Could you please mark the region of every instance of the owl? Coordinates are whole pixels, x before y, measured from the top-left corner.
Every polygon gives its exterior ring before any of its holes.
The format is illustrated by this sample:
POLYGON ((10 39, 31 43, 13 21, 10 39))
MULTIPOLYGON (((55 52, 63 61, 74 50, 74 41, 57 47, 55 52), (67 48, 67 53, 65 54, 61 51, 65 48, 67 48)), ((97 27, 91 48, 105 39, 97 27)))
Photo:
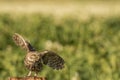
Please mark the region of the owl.
POLYGON ((40 71, 41 73, 42 68, 43 70, 43 65, 47 65, 52 68, 58 70, 65 68, 64 67, 64 63, 65 63, 63 59, 63 57, 62 59, 59 55, 52 51, 47 50, 40 52, 37 51, 30 43, 31 42, 29 42, 23 38, 20 34, 16 33, 14 33, 13 36, 13 40, 15 43, 17 45, 25 50, 26 50, 25 58, 24 59, 24 63, 25 67, 29 70, 29 72, 27 76, 31 76, 32 71, 33 72, 35 73, 34 76, 37 76, 40 71))

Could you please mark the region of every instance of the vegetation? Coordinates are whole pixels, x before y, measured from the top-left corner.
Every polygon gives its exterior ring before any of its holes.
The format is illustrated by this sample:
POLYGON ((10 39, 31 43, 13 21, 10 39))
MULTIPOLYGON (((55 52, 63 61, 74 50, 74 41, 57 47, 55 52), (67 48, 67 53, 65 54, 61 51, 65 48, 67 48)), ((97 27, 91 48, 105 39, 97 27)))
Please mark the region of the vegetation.
POLYGON ((39 72, 39 76, 45 76, 50 80, 120 80, 120 16, 102 17, 94 16, 90 16, 85 21, 81 18, 77 18, 74 16, 65 16, 60 19, 56 19, 54 16, 50 15, 37 14, 21 15, 4 14, 0 14, 0 80, 4 80, 11 76, 23 76, 27 75, 28 71, 23 65, 24 65, 23 60, 25 55, 25 51, 15 45, 12 39, 13 32, 14 33, 18 33, 22 35, 35 46, 35 48, 39 50, 39 51, 47 49, 52 50, 56 52, 65 59, 66 65, 65 63, 65 67, 63 70, 59 71, 54 70, 48 67, 44 67, 44 69, 40 74, 39 72))

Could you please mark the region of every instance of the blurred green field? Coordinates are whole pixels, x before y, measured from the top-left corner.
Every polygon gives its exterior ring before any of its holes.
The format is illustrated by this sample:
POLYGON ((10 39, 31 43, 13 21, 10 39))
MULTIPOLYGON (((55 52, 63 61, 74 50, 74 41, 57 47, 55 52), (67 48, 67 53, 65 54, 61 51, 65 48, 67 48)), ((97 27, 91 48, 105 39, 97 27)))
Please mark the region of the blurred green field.
POLYGON ((36 7, 35 5, 36 3, 30 7, 31 5, 27 4, 26 8, 24 3, 20 4, 13 3, 7 4, 9 3, 0 3, 0 80, 6 80, 11 76, 23 76, 27 75, 28 71, 25 67, 23 61, 26 52, 17 46, 16 46, 12 39, 12 35, 15 33, 18 33, 24 36, 37 50, 42 51, 47 49, 48 50, 52 50, 56 52, 62 57, 65 59, 65 67, 63 70, 59 71, 54 70, 46 66, 45 66, 43 71, 38 75, 47 77, 48 80, 120 80, 120 14, 119 3, 116 3, 112 4, 112 2, 108 4, 104 3, 104 4, 100 3, 95 5, 86 3, 84 4, 79 5, 79 3, 75 3, 74 5, 70 3, 66 4, 62 4, 55 5, 52 3, 50 3, 50 8, 47 2, 46 5, 41 5, 44 6, 43 11, 41 10, 40 5, 38 8, 38 3, 36 7), (34 11, 34 8, 38 9, 34 11))

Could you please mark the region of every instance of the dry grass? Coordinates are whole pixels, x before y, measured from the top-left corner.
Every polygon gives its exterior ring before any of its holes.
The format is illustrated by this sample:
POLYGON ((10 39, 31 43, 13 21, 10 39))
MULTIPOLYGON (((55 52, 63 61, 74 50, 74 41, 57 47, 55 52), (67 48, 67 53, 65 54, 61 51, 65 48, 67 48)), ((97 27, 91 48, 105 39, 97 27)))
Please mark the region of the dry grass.
POLYGON ((39 13, 50 14, 54 14, 55 16, 59 16, 63 15, 68 14, 83 16, 86 15, 84 16, 89 15, 107 15, 105 16, 112 15, 116 15, 120 14, 120 2, 100 2, 102 1, 96 2, 98 1, 94 2, 54 2, 56 1, 52 2, 47 1, 41 2, 36 1, 32 2, 34 1, 29 1, 28 3, 28 1, 10 2, 7 1, 6 3, 5 1, 3 2, 4 1, 0 2, 0 12, 18 13, 39 13))

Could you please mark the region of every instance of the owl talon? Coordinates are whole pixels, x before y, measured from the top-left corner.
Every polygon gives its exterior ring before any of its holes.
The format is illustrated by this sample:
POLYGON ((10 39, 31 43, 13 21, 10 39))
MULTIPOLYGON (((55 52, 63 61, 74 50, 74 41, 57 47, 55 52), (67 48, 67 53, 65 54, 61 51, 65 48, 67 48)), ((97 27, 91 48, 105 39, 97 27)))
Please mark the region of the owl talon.
POLYGON ((31 71, 30 71, 27 76, 31 76, 31 71))
POLYGON ((34 75, 36 78, 38 74, 36 73, 34 75))

